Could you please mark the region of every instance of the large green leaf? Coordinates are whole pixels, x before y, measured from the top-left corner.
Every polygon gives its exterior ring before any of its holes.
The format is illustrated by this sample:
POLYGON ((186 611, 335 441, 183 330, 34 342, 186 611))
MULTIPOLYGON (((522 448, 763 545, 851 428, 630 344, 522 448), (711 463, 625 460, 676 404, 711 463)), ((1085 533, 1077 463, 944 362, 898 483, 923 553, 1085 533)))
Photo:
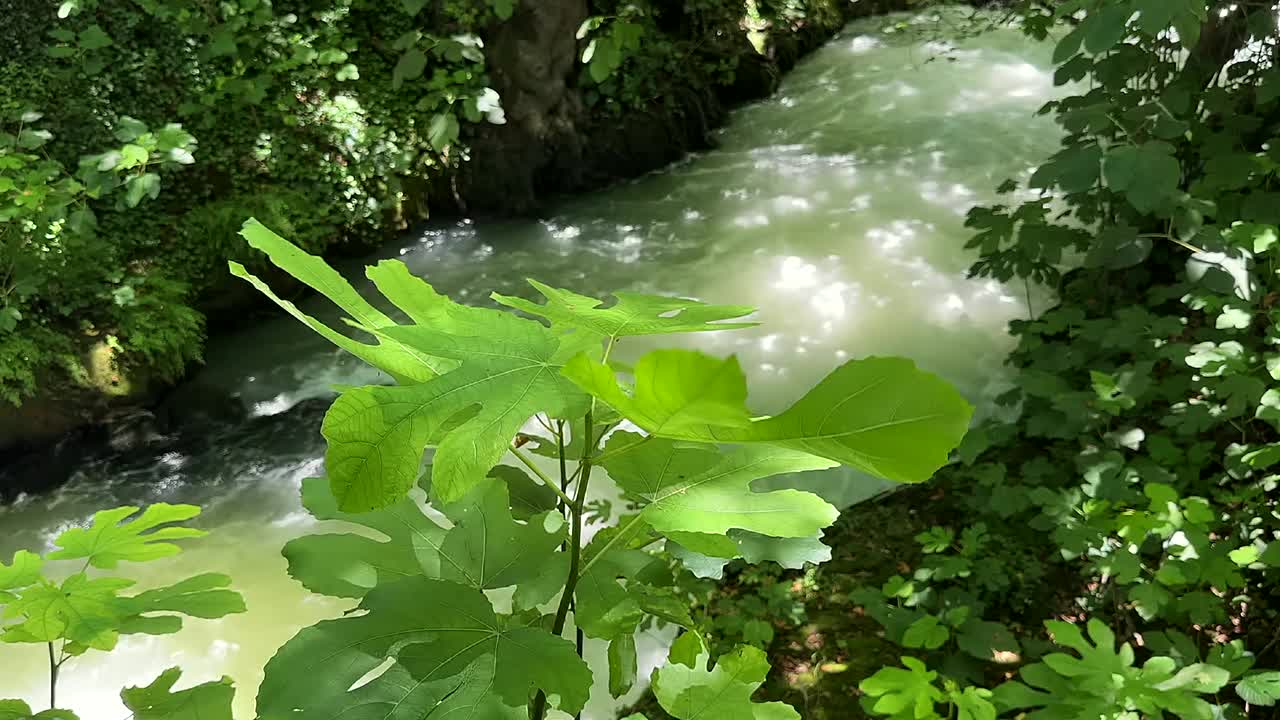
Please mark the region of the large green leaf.
POLYGON ((150 506, 136 518, 128 522, 123 521, 138 513, 139 507, 128 506, 101 511, 94 515, 90 527, 68 529, 54 541, 61 549, 48 554, 48 558, 53 560, 86 559, 90 565, 100 568, 114 568, 120 561, 141 562, 177 555, 182 550, 176 545, 163 541, 206 536, 206 531, 184 527, 158 527, 191 519, 199 515, 201 509, 192 505, 172 505, 165 503, 158 503, 150 506))
POLYGON ((589 399, 560 373, 565 361, 584 347, 580 343, 564 345, 554 333, 537 323, 496 311, 487 311, 488 322, 472 336, 451 335, 423 326, 389 327, 378 332, 422 352, 459 361, 461 366, 431 381, 411 386, 358 388, 344 393, 327 413, 322 430, 329 443, 326 464, 332 489, 342 509, 350 511, 370 510, 394 502, 414 484, 426 445, 437 444, 432 473, 432 492, 443 502, 457 501, 485 477, 507 451, 514 436, 531 416, 542 411, 561 418, 584 414, 589 399))
POLYGON ((547 564, 566 537, 562 516, 547 511, 519 524, 512 517, 506 485, 499 479, 487 478, 462 500, 442 508, 454 527, 446 530, 426 516, 412 498, 405 497, 398 503, 374 512, 354 514, 339 511, 323 479, 313 478, 303 482, 303 503, 318 519, 346 521, 378 531, 385 540, 347 533, 304 536, 289 542, 283 550, 292 576, 312 591, 342 597, 362 597, 375 586, 403 578, 422 575, 448 580, 479 589, 491 589, 523 583, 547 571, 547 564))
POLYGON ((566 290, 554 288, 530 279, 530 284, 547 299, 545 304, 539 304, 520 298, 493 293, 492 298, 497 302, 549 320, 553 323, 594 333, 607 340, 615 340, 621 337, 737 329, 756 326, 754 322, 725 323, 720 321, 740 318, 752 313, 756 309, 746 306, 724 306, 708 305, 695 300, 615 291, 616 302, 607 307, 601 307, 603 301, 566 290))
POLYGON ((808 453, 770 445, 750 445, 723 452, 711 448, 659 438, 640 444, 631 433, 617 433, 611 437, 605 451, 618 447, 636 446, 603 462, 616 484, 642 506, 641 518, 660 533, 699 533, 722 535, 735 528, 775 537, 812 537, 837 518, 837 510, 814 494, 792 489, 755 493, 750 486, 756 480, 778 474, 830 468, 837 463, 808 453))
POLYGON ((468 718, 479 720, 527 720, 528 714, 522 709, 510 707, 489 691, 494 677, 495 664, 493 656, 488 654, 479 656, 459 674, 442 680, 427 682, 416 680, 402 665, 394 664, 374 681, 346 693, 331 704, 307 708, 290 716, 296 720, 410 720, 468 718))
POLYGON ((694 667, 670 661, 653 674, 652 689, 663 709, 677 720, 799 720, 800 715, 789 706, 779 702, 755 703, 750 699, 763 682, 769 670, 769 664, 763 651, 753 647, 742 646, 718 659, 713 669, 706 670, 708 655, 699 655, 694 667))
POLYGON ((709 438, 722 428, 750 428, 751 419, 746 407, 747 383, 735 356, 722 360, 701 353, 682 350, 660 350, 646 354, 635 365, 636 382, 633 395, 628 395, 617 385, 611 369, 584 356, 574 359, 564 371, 568 377, 609 404, 650 433, 672 437, 709 438))
POLYGON ((232 720, 232 704, 234 696, 234 687, 230 678, 225 677, 218 681, 206 683, 175 692, 172 689, 181 676, 181 669, 174 667, 165 671, 149 686, 125 688, 121 693, 122 702, 132 711, 135 720, 232 720))
POLYGON ((381 540, 349 533, 307 535, 291 541, 284 546, 283 554, 289 563, 289 574, 313 592, 340 597, 361 598, 378 584, 424 573, 416 553, 418 546, 433 550, 443 543, 446 530, 428 518, 413 499, 404 496, 396 503, 373 512, 353 514, 339 510, 324 478, 308 478, 302 483, 302 504, 319 520, 339 520, 373 529, 385 537, 381 540))
POLYGON ((1143 213, 1154 213, 1177 189, 1182 174, 1172 146, 1167 143, 1155 141, 1137 145, 1120 145, 1108 150, 1104 162, 1104 174, 1110 189, 1123 194, 1132 206, 1143 213))
MULTIPOLYGON (((321 258, 306 253, 253 219, 245 223, 241 233, 251 246, 267 254, 274 264, 318 292, 346 312, 359 327, 367 331, 395 324, 392 320, 365 300, 347 281, 321 258)), ((244 279, 291 315, 334 344, 391 375, 399 381, 418 382, 430 379, 448 367, 447 363, 412 352, 393 341, 381 337, 379 345, 371 345, 353 339, 331 328, 303 312, 292 303, 277 296, 268 285, 253 275, 242 264, 231 262, 231 275, 244 279)))
POLYGON ((13 595, 7 591, 23 588, 40 581, 43 561, 39 556, 24 550, 15 552, 10 565, 0 562, 0 603, 4 603, 13 599, 13 595))
MULTIPOLYGON (((482 656, 491 655, 494 660, 492 677, 469 680, 468 689, 480 682, 507 705, 521 708, 538 688, 559 700, 559 708, 572 714, 580 710, 587 700, 592 676, 571 642, 497 614, 481 591, 440 580, 417 577, 380 585, 365 596, 359 608, 364 613, 324 622, 305 629, 283 646, 267 665, 258 697, 258 711, 263 720, 283 720, 301 717, 330 717, 331 708, 349 704, 349 689, 359 680, 393 656, 414 682, 435 682, 458 676, 482 656)), ((361 687, 360 691, 382 693, 396 678, 385 673, 361 687)))
MULTIPOLYGON (((709 393, 707 386, 711 370, 726 363, 692 351, 664 351, 656 354, 641 375, 638 362, 636 387, 630 395, 622 390, 609 367, 585 356, 576 357, 565 369, 566 376, 650 433, 677 439, 731 443, 766 443, 844 463, 880 477, 901 482, 921 482, 933 474, 964 435, 973 408, 944 380, 916 369, 910 359, 874 358, 852 361, 840 366, 786 411, 773 417, 752 421, 744 427, 669 421, 676 411, 698 404, 709 393)), ((745 379, 735 367, 722 370, 713 395, 718 407, 726 406, 731 396, 745 397, 745 379)), ((709 413, 699 413, 700 419, 710 420, 709 413)))
MULTIPOLYGON (((455 525, 446 534, 439 549, 441 574, 444 579, 478 589, 493 589, 511 586, 536 578, 547 570, 546 563, 567 538, 565 520, 558 512, 550 511, 530 518, 527 523, 517 523, 512 516, 506 483, 494 478, 486 478, 461 501, 445 506, 444 513, 455 525)), ((419 548, 419 558, 425 550, 419 548)))

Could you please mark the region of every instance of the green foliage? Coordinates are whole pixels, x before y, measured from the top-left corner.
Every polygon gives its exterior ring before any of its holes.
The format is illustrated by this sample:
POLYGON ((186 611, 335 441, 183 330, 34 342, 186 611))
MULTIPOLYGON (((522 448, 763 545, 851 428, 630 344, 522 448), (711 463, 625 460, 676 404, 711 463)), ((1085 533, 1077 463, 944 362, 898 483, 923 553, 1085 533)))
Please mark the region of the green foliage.
POLYGON ((719 657, 712 669, 706 669, 709 658, 705 653, 699 654, 691 666, 672 660, 654 672, 653 692, 664 709, 678 720, 705 718, 709 720, 736 720, 740 718, 752 718, 756 720, 799 720, 799 713, 782 703, 754 703, 751 698, 768 673, 769 667, 765 654, 761 650, 750 647, 741 647, 730 654, 719 657))
POLYGON ((1276 700, 1274 668, 1277 609, 1273 589, 1280 558, 1280 517, 1275 504, 1277 448, 1275 345, 1280 329, 1273 305, 1280 284, 1274 271, 1278 217, 1271 211, 1276 115, 1265 89, 1277 40, 1275 14, 1259 6, 1213 7, 1202 1, 1075 0, 1046 9, 1031 2, 1023 9, 1028 33, 1042 35, 1062 21, 1054 58, 1066 96, 1046 106, 1067 132, 1061 149, 1031 175, 1030 188, 1042 194, 1019 205, 976 208, 969 216, 979 257, 974 275, 1052 283, 1060 290, 1061 303, 1037 318, 1011 323, 1019 344, 1009 358, 1016 385, 999 400, 1014 418, 989 420, 968 435, 958 464, 941 472, 941 516, 957 519, 919 532, 920 560, 907 575, 879 579, 852 598, 883 626, 888 639, 919 654, 905 669, 884 669, 864 682, 874 715, 933 717, 955 687, 991 693, 983 709, 954 711, 1050 718, 1235 717, 1276 700), (1011 665, 1018 679, 1001 683, 1011 665))
MULTIPOLYGON (((49 652, 51 701, 55 705, 59 672, 66 662, 92 650, 111 651, 122 635, 166 635, 182 630, 184 617, 214 619, 246 611, 242 596, 229 588, 231 578, 210 572, 130 595, 123 594, 135 581, 118 575, 90 576, 89 568, 115 569, 121 562, 145 562, 178 554, 180 547, 168 541, 201 537, 205 531, 176 524, 198 516, 198 507, 159 503, 140 511, 138 507, 123 507, 96 513, 88 526, 67 529, 53 541, 60 548, 44 556, 19 550, 8 565, 0 561, 0 642, 47 644, 49 652), (70 574, 54 570, 57 563, 72 560, 79 570, 70 574)), ((228 679, 171 692, 181 673, 173 667, 147 687, 125 689, 120 696, 139 720, 230 720, 233 689, 228 679)), ((0 702, 0 717, 17 719, 74 720, 75 714, 56 708, 33 714, 25 703, 5 699, 0 702)))
MULTIPOLYGON (((751 308, 710 306, 690 300, 623 294, 612 304, 534 283, 547 305, 499 295, 498 302, 550 320, 549 325, 510 312, 456 304, 393 260, 367 269, 373 283, 408 319, 400 325, 374 309, 323 262, 250 220, 243 232, 275 264, 346 310, 348 326, 379 344, 364 343, 278 302, 308 327, 395 376, 398 385, 348 388, 329 410, 324 423, 327 478, 304 482, 303 503, 319 519, 357 523, 381 535, 326 534, 294 539, 284 550, 291 574, 312 591, 361 599, 360 612, 302 630, 267 665, 257 704, 262 717, 328 717, 359 707, 378 706, 411 713, 434 707, 486 717, 543 719, 549 705, 572 714, 585 705, 593 679, 573 642, 563 637, 569 617, 584 635, 609 641, 609 691, 621 697, 636 680, 635 633, 654 622, 692 628, 685 565, 699 568, 741 557, 798 565, 830 556, 818 539, 837 511, 813 494, 791 489, 754 493, 750 484, 763 477, 832 467, 844 459, 883 477, 918 483, 935 471, 964 432, 971 409, 952 388, 904 361, 876 358, 843 365, 786 413, 754 421, 738 362, 682 351, 655 351, 635 363, 635 387, 623 389, 610 356, 618 337, 734 329, 751 308), (596 468, 606 471, 627 504, 612 525, 583 540, 587 487, 596 468), (557 481, 521 448, 533 442, 537 453, 559 461, 557 481), (499 612, 483 591, 510 590, 510 610, 499 612), (446 529, 423 511, 424 499, 450 521, 446 529), (625 418, 647 433, 615 431, 625 418), (534 476, 499 462, 510 455, 534 476), (434 448, 429 467, 423 468, 424 450, 434 448)), ((769 669, 760 650, 746 646, 723 655, 712 669, 703 636, 690 631, 653 678, 659 701, 675 717, 798 718, 786 705, 750 701, 769 669)), ((773 630, 759 621, 740 628, 747 641, 766 642, 773 630)), ((233 262, 232 272, 271 295, 267 285, 233 262)))
POLYGON ((232 717, 231 706, 234 695, 234 688, 229 678, 224 678, 219 681, 206 683, 175 692, 171 690, 181 675, 180 668, 169 668, 148 686, 127 688, 121 692, 121 698, 137 720, 228 720, 232 717))
POLYGON ((126 278, 115 264, 114 247, 101 235, 97 213, 107 199, 115 197, 115 209, 131 209, 160 195, 162 175, 194 162, 195 139, 175 123, 151 132, 145 124, 128 116, 118 119, 112 150, 80 157, 78 170, 72 173, 46 151, 54 134, 37 126, 44 116, 40 112, 20 108, 0 117, 0 351, 9 361, 0 380, 0 394, 15 404, 35 390, 37 378, 52 366, 82 367, 80 341, 60 339, 60 327, 76 316, 80 333, 100 322, 119 335, 116 343, 172 378, 196 355, 203 328, 201 320, 181 305, 186 288, 159 275, 126 278))

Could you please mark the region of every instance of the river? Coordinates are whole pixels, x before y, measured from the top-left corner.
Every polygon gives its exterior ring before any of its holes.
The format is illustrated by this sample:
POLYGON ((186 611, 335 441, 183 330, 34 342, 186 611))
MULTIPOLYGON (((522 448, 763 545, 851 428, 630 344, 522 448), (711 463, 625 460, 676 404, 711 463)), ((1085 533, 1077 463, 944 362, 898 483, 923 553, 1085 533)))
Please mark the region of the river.
MULTIPOLYGON (((677 341, 717 354, 737 353, 752 383, 754 410, 767 413, 783 405, 848 357, 902 354, 949 379, 982 408, 1005 381, 1006 323, 1044 301, 1036 290, 968 279, 963 216, 973 204, 995 201, 994 188, 1009 176, 1021 176, 1056 147, 1058 131, 1033 112, 1054 95, 1048 50, 1007 29, 968 39, 928 18, 905 16, 857 22, 789 74, 775 98, 736 111, 719 137, 719 147, 651 176, 562 203, 542 220, 452 224, 409 233, 378 256, 395 257, 457 300, 485 303, 489 291, 529 295, 526 276, 602 298, 612 289, 686 295, 712 302, 758 305, 761 327, 745 332, 708 334, 677 341)), ((386 381, 285 317, 216 339, 195 382, 243 402, 253 419, 155 456, 105 459, 83 467, 56 493, 24 497, 0 511, 0 557, 22 547, 45 552, 56 534, 102 508, 161 501, 197 503, 206 509, 200 523, 212 533, 175 558, 132 568, 145 586, 204 571, 228 572, 246 598, 250 612, 218 621, 189 620, 178 636, 127 636, 112 655, 92 654, 64 666, 59 703, 88 720, 122 720, 128 714, 117 698, 121 687, 150 682, 164 667, 182 665, 185 685, 230 675, 238 684, 237 717, 253 718, 253 696, 265 661, 300 627, 342 612, 349 604, 311 595, 288 577, 279 550, 287 540, 319 528, 299 506, 299 483, 322 470, 319 420, 331 385, 386 381)), ((47 667, 43 647, 0 645, 0 697, 23 697, 38 709, 47 706, 47 667)), ((811 487, 843 506, 865 498, 883 486, 849 472, 832 471, 809 481, 811 487)), ((608 698, 597 692, 585 716, 598 720, 612 717, 608 698)), ((637 342, 617 350, 624 358, 650 346, 637 342)), ((306 309, 332 318, 314 299, 306 309)), ((359 265, 343 268, 355 280, 359 265)))

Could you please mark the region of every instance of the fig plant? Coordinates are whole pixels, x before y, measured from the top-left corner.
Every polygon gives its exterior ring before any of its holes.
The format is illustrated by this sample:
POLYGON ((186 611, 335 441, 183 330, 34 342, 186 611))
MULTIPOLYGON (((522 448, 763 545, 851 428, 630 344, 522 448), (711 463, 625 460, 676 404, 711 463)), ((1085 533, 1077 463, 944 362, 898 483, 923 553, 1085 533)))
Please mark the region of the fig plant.
POLYGON ((585 637, 608 643, 608 692, 621 697, 637 682, 636 632, 654 622, 687 628, 651 681, 660 704, 675 718, 796 718, 789 706, 751 700, 769 667, 761 652, 741 647, 714 662, 674 581, 681 564, 742 557, 797 566, 827 555, 819 539, 838 511, 817 495, 795 489, 755 491, 755 480, 846 465, 893 482, 922 482, 946 461, 968 426, 972 409, 951 386, 903 359, 871 357, 842 364, 786 410, 774 416, 758 417, 748 409, 746 378, 737 361, 688 350, 658 350, 641 356, 630 370, 612 357, 618 341, 634 336, 734 330, 751 326, 751 308, 620 292, 611 303, 533 282, 542 302, 493 294, 499 308, 458 305, 394 260, 368 267, 367 276, 404 319, 397 321, 362 297, 338 272, 251 219, 241 234, 276 265, 343 310, 351 335, 308 315, 235 262, 231 269, 313 330, 391 376, 395 385, 346 388, 323 421, 326 476, 303 483, 303 504, 320 520, 343 520, 375 532, 312 535, 295 539, 284 548, 291 575, 314 592, 361 600, 357 611, 299 631, 267 665, 256 705, 263 720, 321 718, 370 713, 383 717, 545 718, 550 709, 578 714, 590 698, 594 675, 582 658, 585 637), (589 492, 607 478, 626 505, 608 528, 588 524, 589 492))

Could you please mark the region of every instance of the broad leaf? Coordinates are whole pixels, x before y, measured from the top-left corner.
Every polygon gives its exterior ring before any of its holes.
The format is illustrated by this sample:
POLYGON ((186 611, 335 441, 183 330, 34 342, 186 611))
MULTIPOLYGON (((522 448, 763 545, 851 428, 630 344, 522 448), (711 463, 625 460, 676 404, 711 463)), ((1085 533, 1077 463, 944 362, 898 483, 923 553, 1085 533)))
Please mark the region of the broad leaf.
POLYGON ((594 333, 606 340, 615 340, 621 337, 738 329, 756 326, 754 322, 725 323, 720 321, 740 318, 751 314, 756 309, 746 306, 716 306, 689 299, 621 292, 615 292, 616 302, 603 308, 603 301, 529 280, 530 284, 547 299, 545 304, 537 304, 524 299, 493 293, 492 298, 497 302, 549 320, 554 324, 594 333))
POLYGON ((149 686, 127 688, 121 692, 121 699, 136 720, 232 720, 232 704, 234 696, 234 688, 230 678, 224 677, 219 681, 206 683, 175 692, 171 690, 181 675, 181 669, 174 667, 165 671, 149 686))
MULTIPOLYGON (((877 476, 901 482, 922 482, 947 460, 948 453, 961 441, 973 409, 953 388, 937 377, 917 370, 911 361, 898 358, 874 358, 852 361, 835 370, 784 413, 739 427, 682 422, 673 427, 667 420, 674 410, 692 406, 707 393, 705 370, 720 362, 690 351, 662 351, 640 375, 633 394, 624 393, 608 367, 583 355, 574 359, 565 370, 566 376, 649 432, 677 439, 733 443, 767 443, 847 464, 877 476), (697 367, 701 372, 688 381, 679 381, 679 367, 697 367), (678 384, 651 387, 658 378, 678 384)), ((726 369, 733 382, 722 380, 714 394, 718 406, 724 405, 732 394, 745 397, 745 378, 726 369)))
POLYGON ((671 661, 654 672, 651 688, 663 709, 677 720, 799 720, 800 715, 782 702, 756 703, 750 699, 763 682, 769 670, 769 664, 763 651, 753 647, 742 646, 720 657, 712 669, 706 669, 708 655, 700 654, 692 667, 671 661))
POLYGON ((326 415, 322 430, 329 443, 326 464, 332 488, 342 510, 355 511, 374 509, 395 501, 414 484, 425 446, 438 445, 433 461, 432 491, 443 502, 457 501, 482 480, 508 450, 514 436, 532 415, 542 412, 563 418, 584 414, 589 399, 561 374, 563 363, 582 349, 582 345, 567 344, 540 324, 497 311, 487 311, 487 323, 470 336, 451 335, 421 325, 387 328, 379 332, 425 354, 457 360, 460 366, 431 381, 412 386, 359 388, 344 393, 326 415))
POLYGON ((307 535, 291 541, 284 547, 283 554, 289 563, 289 574, 313 592, 340 597, 361 598, 377 585, 422 574, 424 570, 417 555, 418 547, 434 553, 443 542, 446 530, 425 516, 413 499, 404 496, 396 503, 373 512, 350 515, 339 510, 324 478, 308 478, 302 483, 302 503, 317 519, 344 521, 376 530, 387 539, 381 540, 349 533, 307 535))
POLYGON ((150 506, 132 521, 124 522, 137 513, 139 508, 131 506, 96 512, 89 528, 69 528, 54 541, 61 549, 48 554, 48 560, 86 559, 90 565, 100 568, 114 568, 120 561, 141 562, 177 555, 182 549, 166 540, 202 537, 208 533, 194 528, 160 526, 191 519, 199 515, 201 509, 192 505, 172 505, 165 503, 158 503, 150 506))
POLYGON ((1155 212, 1177 189, 1181 176, 1181 169, 1171 145, 1163 142, 1150 142, 1140 145, 1121 145, 1108 150, 1104 163, 1104 174, 1111 189, 1124 194, 1131 205, 1141 212, 1149 214, 1155 212))
POLYGON ((1280 698, 1280 672, 1272 671, 1251 674, 1240 680, 1236 686, 1236 694, 1246 702, 1252 705, 1267 707, 1273 706, 1280 698))
MULTIPOLYGON (((735 528, 775 537, 810 537, 836 520, 837 510, 814 494, 792 489, 755 493, 751 488, 752 481, 778 474, 830 468, 836 463, 807 453, 767 445, 738 447, 722 454, 715 449, 658 438, 604 460, 605 467, 618 486, 643 507, 640 517, 658 532, 703 533, 721 535, 735 528)), ((615 433, 604 450, 636 443, 634 434, 615 433)))
POLYGON ((495 665, 493 655, 479 656, 460 673, 449 678, 428 682, 417 681, 402 665, 393 665, 371 682, 346 693, 331 705, 312 707, 289 716, 294 720, 422 720, 426 718, 470 718, 489 720, 527 720, 528 714, 524 710, 506 705, 489 690, 493 681, 495 665))
MULTIPOLYGON (((348 690, 361 678, 393 656, 415 682, 435 682, 458 676, 483 655, 494 657, 492 677, 468 680, 468 692, 480 683, 510 707, 523 707, 538 688, 559 699, 559 709, 575 714, 586 703, 592 676, 571 642, 496 614, 482 592, 444 581, 418 577, 381 585, 366 595, 359 608, 366 613, 323 622, 300 632, 269 661, 258 697, 258 713, 266 720, 322 716, 332 708, 349 704, 348 690)), ((378 693, 393 679, 384 674, 359 688, 358 692, 376 684, 378 693)))
POLYGON ((445 579, 478 589, 493 589, 511 586, 537 577, 546 571, 545 563, 567 539, 566 525, 561 515, 553 511, 534 516, 526 523, 517 523, 512 517, 506 484, 494 478, 487 478, 461 501, 446 506, 443 511, 455 525, 445 535, 439 550, 441 575, 445 579))

